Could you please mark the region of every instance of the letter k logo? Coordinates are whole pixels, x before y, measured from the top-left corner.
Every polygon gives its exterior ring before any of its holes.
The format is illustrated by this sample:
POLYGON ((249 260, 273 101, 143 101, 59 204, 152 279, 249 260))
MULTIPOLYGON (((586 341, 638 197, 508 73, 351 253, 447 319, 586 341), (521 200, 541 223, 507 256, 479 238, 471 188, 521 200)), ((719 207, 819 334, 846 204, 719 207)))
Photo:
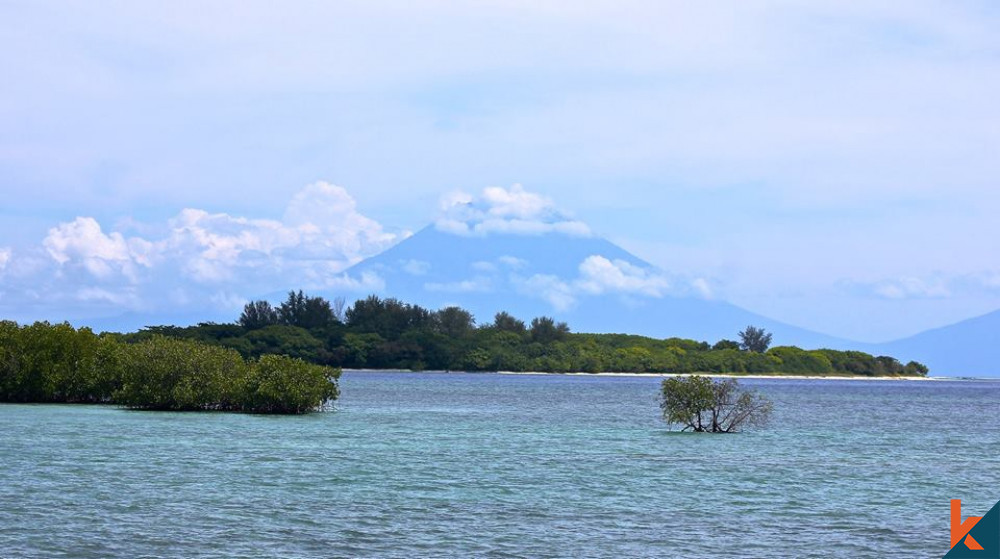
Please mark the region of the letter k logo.
POLYGON ((985 549, 968 533, 981 519, 981 517, 972 516, 968 518, 963 522, 961 519, 961 499, 952 499, 950 512, 951 538, 951 548, 960 542, 964 536, 965 540, 963 544, 971 550, 981 550, 985 549))

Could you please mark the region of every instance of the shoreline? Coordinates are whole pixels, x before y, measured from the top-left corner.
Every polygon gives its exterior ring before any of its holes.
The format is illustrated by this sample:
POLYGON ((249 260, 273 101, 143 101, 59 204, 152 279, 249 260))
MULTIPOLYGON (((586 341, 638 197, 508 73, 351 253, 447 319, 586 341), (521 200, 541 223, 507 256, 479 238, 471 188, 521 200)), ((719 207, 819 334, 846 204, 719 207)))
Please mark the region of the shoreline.
POLYGON ((668 378, 685 377, 697 375, 715 378, 754 379, 814 380, 835 380, 892 381, 937 381, 964 380, 950 377, 892 377, 888 376, 872 377, 859 375, 855 376, 831 375, 827 376, 813 375, 769 374, 742 374, 720 373, 644 373, 622 372, 603 372, 595 373, 577 372, 563 373, 529 372, 497 371, 497 374, 512 375, 549 375, 582 376, 631 377, 641 377, 668 378))
POLYGON ((517 375, 526 376, 563 376, 641 378, 645 377, 662 378, 686 377, 695 374, 716 378, 751 379, 817 380, 839 380, 848 381, 852 380, 871 381, 929 381, 933 382, 979 380, 991 380, 963 377, 894 377, 886 376, 872 377, 858 375, 854 376, 834 375, 825 376, 817 375, 761 374, 703 373, 646 373, 624 372, 600 372, 596 373, 578 372, 568 372, 564 373, 533 371, 464 371, 430 370, 418 371, 398 369, 363 369, 343 368, 342 372, 375 373, 421 373, 444 374, 460 373, 481 374, 517 375))

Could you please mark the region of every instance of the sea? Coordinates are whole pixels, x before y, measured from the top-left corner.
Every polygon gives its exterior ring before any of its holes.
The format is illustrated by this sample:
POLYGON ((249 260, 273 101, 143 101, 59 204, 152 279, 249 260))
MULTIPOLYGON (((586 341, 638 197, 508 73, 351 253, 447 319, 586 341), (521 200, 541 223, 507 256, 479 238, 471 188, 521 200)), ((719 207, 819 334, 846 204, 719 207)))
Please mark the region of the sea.
POLYGON ((329 411, 300 416, 146 412, 91 405, 0 405, 0 558, 391 557, 737 557, 910 558, 943 556, 948 550, 950 500, 962 499, 962 516, 982 516, 1000 497, 1000 381, 740 380, 775 402, 769 427, 726 436, 680 432, 663 423, 658 405, 659 377, 635 377, 345 371, 341 381, 342 397, 329 411))

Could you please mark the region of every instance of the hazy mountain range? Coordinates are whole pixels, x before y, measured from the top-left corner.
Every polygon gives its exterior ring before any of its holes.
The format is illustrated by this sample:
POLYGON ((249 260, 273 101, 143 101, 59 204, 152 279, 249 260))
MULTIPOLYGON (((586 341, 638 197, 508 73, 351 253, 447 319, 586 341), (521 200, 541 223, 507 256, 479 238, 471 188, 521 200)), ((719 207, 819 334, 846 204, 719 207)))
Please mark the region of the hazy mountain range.
POLYGON ((752 323, 773 332, 775 344, 860 350, 924 362, 938 375, 1000 375, 1000 311, 887 344, 867 344, 833 337, 776 321, 726 302, 712 299, 700 279, 672 276, 602 238, 553 232, 537 235, 493 234, 463 235, 444 231, 432 225, 389 249, 346 270, 347 277, 379 284, 377 292, 433 308, 456 304, 472 311, 480 322, 489 322, 496 311, 505 310, 524 319, 546 314, 568 322, 575 331, 635 333, 657 337, 684 337, 712 342, 722 339, 735 339, 739 330, 752 323))
MULTIPOLYGON (((349 300, 371 293, 393 297, 433 309, 456 304, 473 312, 479 323, 488 323, 500 309, 526 320, 545 314, 567 322, 574 331, 631 333, 659 337, 679 337, 710 341, 737 338, 737 332, 748 325, 762 326, 774 334, 775 345, 796 345, 806 348, 858 349, 872 353, 893 355, 904 362, 913 359, 931 366, 932 374, 954 376, 1000 376, 1000 311, 885 344, 868 344, 842 339, 786 324, 713 298, 704 279, 671 275, 608 241, 572 227, 557 227, 538 232, 454 228, 440 222, 425 228, 388 249, 347 269, 338 279, 336 289, 309 291, 330 298, 346 295, 349 300)), ((124 329, 157 323, 188 324, 207 320, 230 321, 236 317, 197 315, 157 316, 132 315, 84 322, 99 328, 124 329)), ((270 293, 261 297, 277 302, 284 294, 270 293)), ((295 278, 289 278, 289 289, 298 286, 295 278)))

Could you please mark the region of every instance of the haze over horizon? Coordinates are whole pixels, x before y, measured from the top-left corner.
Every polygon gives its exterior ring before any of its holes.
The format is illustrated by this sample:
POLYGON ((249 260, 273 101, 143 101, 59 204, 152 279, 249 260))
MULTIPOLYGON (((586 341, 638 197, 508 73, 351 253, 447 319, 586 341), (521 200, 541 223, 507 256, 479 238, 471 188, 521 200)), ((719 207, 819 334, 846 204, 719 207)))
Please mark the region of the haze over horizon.
MULTIPOLYGON (((350 2, 286 10, 256 2, 193 4, 6 2, 0 9, 3 32, 0 149, 0 317, 23 320, 201 309, 236 316, 245 301, 279 289, 342 289, 350 298, 373 286, 342 272, 429 224, 456 234, 589 235, 607 238, 692 288, 686 295, 728 301, 768 317, 834 336, 872 342, 899 338, 1000 309, 1000 210, 998 101, 1000 94, 1000 9, 994 3, 842 3, 722 2, 709 5, 657 2, 549 4, 506 2, 469 8, 447 3, 350 2)), ((668 297, 655 278, 623 284, 668 297)))

